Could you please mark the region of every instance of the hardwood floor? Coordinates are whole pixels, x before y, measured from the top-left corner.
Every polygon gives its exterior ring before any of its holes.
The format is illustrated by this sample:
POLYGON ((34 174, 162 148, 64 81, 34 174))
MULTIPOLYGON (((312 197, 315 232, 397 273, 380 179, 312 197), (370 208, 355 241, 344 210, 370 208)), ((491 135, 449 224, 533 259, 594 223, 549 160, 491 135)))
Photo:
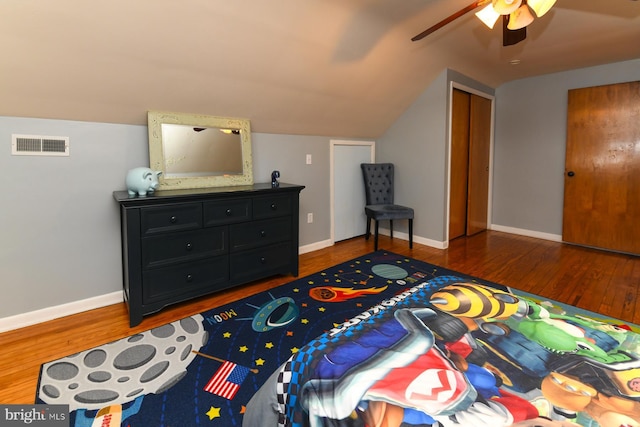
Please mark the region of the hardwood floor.
MULTIPOLYGON (((406 241, 380 236, 380 248, 489 280, 634 323, 640 323, 640 257, 606 252, 499 232, 487 231, 468 238, 464 237, 453 240, 447 250, 440 250, 417 244, 410 250, 406 241)), ((34 402, 40 364, 173 321, 291 281, 293 277, 276 277, 246 286, 168 308, 147 318, 135 328, 129 328, 127 310, 124 304, 113 305, 40 324, 0 334, 0 404, 29 404, 34 402)), ((332 247, 301 255, 300 260, 300 277, 373 251, 373 239, 354 238, 337 244, 332 247)))

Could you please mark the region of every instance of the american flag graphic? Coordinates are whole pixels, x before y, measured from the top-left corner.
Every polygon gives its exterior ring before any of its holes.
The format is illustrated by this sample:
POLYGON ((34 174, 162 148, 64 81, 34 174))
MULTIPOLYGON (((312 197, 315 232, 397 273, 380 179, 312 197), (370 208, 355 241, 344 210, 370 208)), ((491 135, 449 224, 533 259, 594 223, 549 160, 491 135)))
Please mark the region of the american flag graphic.
POLYGON ((211 378, 204 388, 205 391, 225 398, 230 400, 234 397, 250 370, 250 369, 225 360, 220 367, 211 378))

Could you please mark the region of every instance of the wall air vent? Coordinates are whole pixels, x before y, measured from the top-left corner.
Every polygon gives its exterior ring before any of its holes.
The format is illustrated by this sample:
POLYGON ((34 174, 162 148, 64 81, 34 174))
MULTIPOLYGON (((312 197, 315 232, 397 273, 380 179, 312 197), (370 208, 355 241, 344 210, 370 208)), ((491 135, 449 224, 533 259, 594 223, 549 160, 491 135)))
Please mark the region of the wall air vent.
POLYGON ((46 136, 30 135, 20 135, 12 134, 12 155, 26 155, 49 156, 69 156, 69 137, 46 136))

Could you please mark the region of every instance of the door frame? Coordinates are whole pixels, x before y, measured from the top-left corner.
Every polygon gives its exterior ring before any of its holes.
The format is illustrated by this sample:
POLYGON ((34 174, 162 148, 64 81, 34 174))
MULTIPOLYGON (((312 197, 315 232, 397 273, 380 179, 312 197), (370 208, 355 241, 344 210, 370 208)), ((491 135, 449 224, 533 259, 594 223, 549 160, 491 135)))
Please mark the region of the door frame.
POLYGON ((335 244, 335 208, 334 204, 335 190, 335 174, 334 169, 335 147, 338 146, 370 146, 371 162, 375 162, 375 141, 345 140, 332 140, 330 142, 330 233, 331 245, 335 244))
POLYGON ((449 223, 451 191, 451 166, 452 140, 453 90, 457 89, 491 100, 490 148, 489 149, 489 173, 487 213, 487 229, 491 230, 492 220, 492 206, 493 176, 494 146, 495 116, 495 96, 451 80, 449 87, 448 94, 448 127, 446 160, 447 164, 445 215, 444 219, 445 229, 445 234, 444 249, 448 248, 449 244, 449 223))

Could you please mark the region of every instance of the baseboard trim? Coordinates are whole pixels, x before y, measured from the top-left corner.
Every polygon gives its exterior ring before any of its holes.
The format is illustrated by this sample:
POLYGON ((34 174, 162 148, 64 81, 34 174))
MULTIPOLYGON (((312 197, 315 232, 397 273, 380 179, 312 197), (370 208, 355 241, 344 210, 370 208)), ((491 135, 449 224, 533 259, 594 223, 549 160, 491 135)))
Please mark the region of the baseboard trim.
MULTIPOLYGON (((562 242, 562 236, 554 234, 505 226, 495 224, 491 224, 490 229, 496 231, 536 238, 558 242, 562 242)), ((418 243, 438 249, 448 249, 448 242, 434 240, 414 235, 414 242, 418 243)), ((408 241, 408 233, 394 231, 394 238, 399 238, 408 241)), ((390 234, 390 230, 385 228, 379 228, 379 234, 389 236, 390 234)))
POLYGON ((556 242, 562 242, 562 236, 554 234, 524 229, 511 227, 492 224, 490 227, 491 230, 503 232, 530 237, 553 241, 556 242))
POLYGON ((332 246, 334 244, 332 240, 328 238, 328 240, 321 241, 299 247, 299 254, 302 254, 315 251, 318 250, 328 247, 332 246))
MULTIPOLYGON (((429 239, 419 236, 413 235, 413 242, 417 243, 432 247, 438 249, 446 249, 448 245, 447 246, 447 242, 440 241, 429 239)), ((394 239, 397 238, 408 241, 409 237, 408 233, 402 232, 394 231, 394 239)), ((379 230, 379 234, 387 236, 390 236, 390 229, 380 227, 379 230)))
MULTIPOLYGON (((448 246, 448 242, 439 241, 425 238, 418 236, 414 236, 414 242, 428 246, 438 249, 446 249, 448 246)), ((407 239, 408 241, 408 236, 407 239)))
MULTIPOLYGON (((112 293, 50 307, 16 315, 3 318, 0 318, 0 333, 22 328, 86 311, 111 305, 120 303, 124 301, 122 291, 117 291, 112 293)), ((302 246, 298 249, 300 254, 315 251, 333 245, 332 240, 326 240, 308 245, 302 246)))
POLYGON ((49 307, 0 319, 0 333, 29 326, 63 317, 98 308, 123 302, 123 291, 117 291, 112 293, 63 304, 57 306, 49 307))

